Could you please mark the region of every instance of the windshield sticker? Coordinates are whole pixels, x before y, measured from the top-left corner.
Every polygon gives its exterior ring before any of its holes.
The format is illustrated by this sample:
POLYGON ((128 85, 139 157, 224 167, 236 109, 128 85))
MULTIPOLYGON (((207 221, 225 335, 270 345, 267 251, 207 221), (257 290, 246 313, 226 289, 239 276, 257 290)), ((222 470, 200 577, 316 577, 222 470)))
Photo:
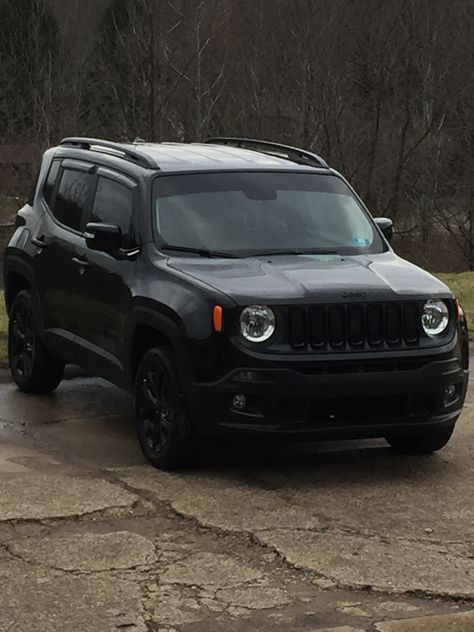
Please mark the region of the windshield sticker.
POLYGON ((368 239, 356 237, 352 239, 354 244, 355 245, 359 247, 365 247, 370 246, 370 240, 368 239))

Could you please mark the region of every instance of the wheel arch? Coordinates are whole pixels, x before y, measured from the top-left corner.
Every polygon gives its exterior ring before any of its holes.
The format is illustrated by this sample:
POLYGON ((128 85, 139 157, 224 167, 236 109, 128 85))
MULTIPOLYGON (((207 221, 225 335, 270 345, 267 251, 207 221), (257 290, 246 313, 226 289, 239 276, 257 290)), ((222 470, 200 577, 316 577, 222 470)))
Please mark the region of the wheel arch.
POLYGON ((30 289, 33 293, 33 288, 32 275, 26 263, 20 259, 14 258, 6 261, 5 272, 4 276, 5 280, 5 301, 8 313, 9 313, 15 297, 21 290, 30 289))
POLYGON ((184 386, 188 383, 191 376, 191 364, 186 350, 185 337, 183 331, 171 317, 163 314, 156 310, 146 307, 136 307, 132 313, 127 344, 127 380, 130 390, 133 389, 139 364, 146 352, 153 347, 167 347, 172 350, 176 363, 177 368, 184 386))

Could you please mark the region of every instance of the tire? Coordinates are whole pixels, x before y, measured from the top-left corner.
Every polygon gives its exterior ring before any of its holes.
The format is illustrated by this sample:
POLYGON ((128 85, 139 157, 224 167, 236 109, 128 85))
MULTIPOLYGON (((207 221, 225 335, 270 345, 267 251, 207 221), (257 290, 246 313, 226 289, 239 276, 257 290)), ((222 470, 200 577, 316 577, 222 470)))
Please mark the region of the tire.
POLYGON ((405 454, 429 454, 437 451, 443 448, 449 441, 454 431, 454 424, 446 428, 428 431, 422 434, 414 435, 403 435, 386 437, 387 443, 397 452, 405 454))
POLYGON ((48 393, 56 389, 62 379, 64 372, 64 363, 55 358, 43 344, 38 334, 38 326, 34 317, 33 302, 31 294, 28 290, 22 290, 15 297, 9 315, 8 340, 8 349, 10 369, 13 380, 20 390, 29 393, 48 393))
POLYGON ((135 404, 138 440, 145 457, 154 467, 164 470, 173 470, 189 465, 193 450, 194 438, 191 424, 185 409, 184 401, 179 384, 179 377, 171 351, 165 348, 152 348, 144 356, 138 368, 135 386, 135 404))

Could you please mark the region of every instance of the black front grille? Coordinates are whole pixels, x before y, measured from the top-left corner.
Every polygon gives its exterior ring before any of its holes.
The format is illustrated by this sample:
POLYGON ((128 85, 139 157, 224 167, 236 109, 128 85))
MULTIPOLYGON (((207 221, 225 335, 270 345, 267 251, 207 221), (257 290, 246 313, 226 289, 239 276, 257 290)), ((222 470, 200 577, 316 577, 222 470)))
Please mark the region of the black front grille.
POLYGON ((386 302, 388 303, 319 305, 308 307, 289 307, 289 343, 294 350, 311 349, 315 351, 357 349, 369 348, 415 346, 419 344, 421 335, 420 306, 417 302, 386 302))

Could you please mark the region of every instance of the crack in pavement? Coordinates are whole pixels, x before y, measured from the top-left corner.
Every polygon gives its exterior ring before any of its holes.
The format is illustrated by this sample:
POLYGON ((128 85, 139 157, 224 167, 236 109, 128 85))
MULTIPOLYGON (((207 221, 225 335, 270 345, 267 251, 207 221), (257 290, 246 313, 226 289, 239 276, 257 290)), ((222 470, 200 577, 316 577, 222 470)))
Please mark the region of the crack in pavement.
MULTIPOLYGON (((308 529, 301 527, 294 529, 290 527, 281 527, 251 530, 236 526, 229 528, 221 525, 217 526, 208 521, 204 521, 198 516, 185 510, 182 506, 178 509, 173 501, 163 499, 157 491, 152 492, 122 479, 120 474, 114 473, 113 478, 125 483, 127 489, 138 495, 144 494, 147 500, 155 505, 164 505, 178 516, 201 528, 208 529, 215 533, 232 534, 239 534, 254 544, 272 551, 291 569, 310 574, 318 579, 328 581, 342 589, 371 591, 388 595, 395 594, 403 594, 421 596, 425 598, 442 598, 454 601, 474 600, 474 574, 471 588, 462 588, 444 589, 439 587, 421 587, 417 585, 387 585, 386 581, 368 580, 342 578, 336 573, 323 571, 317 562, 310 564, 299 555, 292 555, 287 546, 280 546, 276 534, 285 532, 294 538, 296 532, 303 535, 314 534, 334 538, 340 535, 360 538, 365 545, 370 544, 380 547, 385 545, 389 549, 393 549, 395 545, 407 549, 416 543, 425 548, 425 553, 430 550, 448 560, 456 568, 466 562, 466 556, 450 549, 430 540, 401 537, 391 539, 372 533, 366 536, 364 532, 349 528, 340 529, 338 525, 332 529, 313 527, 308 529)), ((347 573, 347 563, 344 562, 344 572, 347 573)))
MULTIPOLYGON (((127 484, 126 488, 140 500, 151 504, 155 512, 147 517, 152 525, 161 523, 157 516, 163 516, 163 520, 176 520, 192 533, 198 533, 200 538, 215 542, 216 534, 223 538, 223 549, 235 552, 226 543, 229 537, 244 546, 257 543, 259 549, 251 555, 266 549, 272 551, 271 573, 267 576, 270 584, 265 584, 261 590, 269 593, 269 599, 274 598, 276 603, 263 601, 264 592, 258 593, 259 588, 254 579, 232 583, 219 588, 223 582, 219 576, 211 577, 214 585, 187 582, 182 579, 177 582, 166 582, 167 569, 176 568, 179 575, 181 567, 187 568, 196 555, 194 540, 182 540, 182 536, 178 529, 174 540, 166 541, 166 555, 171 554, 171 560, 158 556, 158 560, 149 568, 139 569, 134 572, 132 568, 103 570, 99 573, 93 572, 68 571, 56 565, 51 568, 66 577, 92 581, 96 578, 109 582, 112 577, 121 577, 127 581, 132 581, 140 592, 140 608, 130 621, 120 622, 120 615, 115 619, 114 630, 122 625, 124 629, 148 630, 177 629, 183 626, 196 626, 204 630, 212 629, 218 617, 227 617, 233 621, 240 621, 239 629, 260 629, 252 617, 259 617, 266 613, 282 613, 281 617, 289 617, 286 610, 305 609, 304 600, 297 594, 291 594, 284 583, 274 582, 276 571, 275 564, 282 564, 288 570, 296 570, 296 575, 303 582, 311 582, 315 572, 307 573, 287 562, 278 551, 264 543, 255 540, 256 534, 216 529, 203 525, 193 517, 182 516, 168 503, 158 499, 153 493, 143 493, 141 489, 127 484), (189 546, 189 553, 182 554, 180 546, 189 546), (256 599, 257 605, 252 606, 252 599, 256 599), (142 624, 136 617, 144 619, 142 624), (177 558, 172 553, 180 553, 177 558)), ((53 522, 52 527, 81 524, 73 517, 53 522)), ((36 547, 35 540, 39 544, 46 539, 54 540, 54 534, 45 538, 32 538, 32 546, 36 547)), ((123 482, 112 475, 109 483, 122 486, 123 482)), ((217 555, 216 569, 220 569, 222 556, 217 555)), ((74 533, 66 532, 67 538, 76 539, 74 533)), ((247 557, 242 557, 240 564, 246 564, 247 557)), ((102 511, 97 518, 104 521, 102 511)), ((160 538, 154 546, 160 548, 160 538)), ((6 550, 13 551, 10 542, 6 550)), ((25 563, 25 559, 21 556, 20 561, 25 563)), ((210 573, 216 572, 211 568, 210 573)))
MULTIPOLYGON (((37 446, 38 455, 53 452, 58 461, 49 482, 35 483, 35 479, 52 470, 44 458, 32 458, 28 477, 9 470, 5 491, 11 495, 11 504, 3 500, 4 518, 13 509, 18 517, 0 521, 0 551, 0 578, 6 590, 1 596, 3 625, 11 627, 11 617, 20 616, 23 629, 33 630, 40 623, 47 629, 46 619, 35 621, 28 604, 37 604, 40 618, 51 612, 67 632, 71 625, 60 617, 74 616, 79 624, 93 620, 96 630, 184 631, 247 632, 253 630, 315 630, 323 625, 369 632, 381 619, 450 612, 473 605, 469 582, 474 586, 474 545, 467 504, 472 494, 459 497, 460 477, 467 481, 472 470, 465 441, 456 445, 456 466, 448 447, 445 458, 419 461, 393 460, 379 450, 371 461, 366 453, 323 457, 317 465, 297 460, 259 465, 256 470, 246 474, 245 463, 230 469, 221 464, 204 472, 164 474, 143 466, 123 425, 109 442, 107 431, 120 415, 102 412, 91 419, 88 411, 79 418, 73 414, 83 405, 75 394, 72 411, 64 397, 53 415, 74 413, 51 424, 73 421, 68 431, 41 431, 41 424, 25 433, 37 446), (149 540, 156 559, 143 564, 131 548, 123 552, 121 537, 102 547, 103 535, 129 532, 149 540), (76 474, 83 468, 91 471, 89 484, 76 474), (379 572, 396 579, 392 586, 380 581, 379 572), (243 582, 240 573, 261 573, 243 582), (38 503, 39 486, 44 488, 38 503)), ((20 454, 20 464, 28 466, 24 441, 3 450, 3 466, 7 469, 9 456, 20 454)), ((47 419, 47 408, 41 406, 39 417, 47 419)), ((132 537, 140 549, 144 542, 132 537)))
MULTIPOLYGON (((130 513, 140 509, 141 504, 139 500, 128 507, 125 507, 120 505, 107 507, 103 509, 69 514, 62 516, 54 516, 40 519, 36 518, 12 518, 4 519, 0 518, 0 525, 10 525, 14 527, 18 525, 35 524, 47 527, 66 522, 75 521, 79 522, 84 521, 94 521, 98 518, 108 519, 113 518, 119 518, 130 515, 130 513)), ((145 516, 147 513, 140 513, 136 516, 145 516)))

